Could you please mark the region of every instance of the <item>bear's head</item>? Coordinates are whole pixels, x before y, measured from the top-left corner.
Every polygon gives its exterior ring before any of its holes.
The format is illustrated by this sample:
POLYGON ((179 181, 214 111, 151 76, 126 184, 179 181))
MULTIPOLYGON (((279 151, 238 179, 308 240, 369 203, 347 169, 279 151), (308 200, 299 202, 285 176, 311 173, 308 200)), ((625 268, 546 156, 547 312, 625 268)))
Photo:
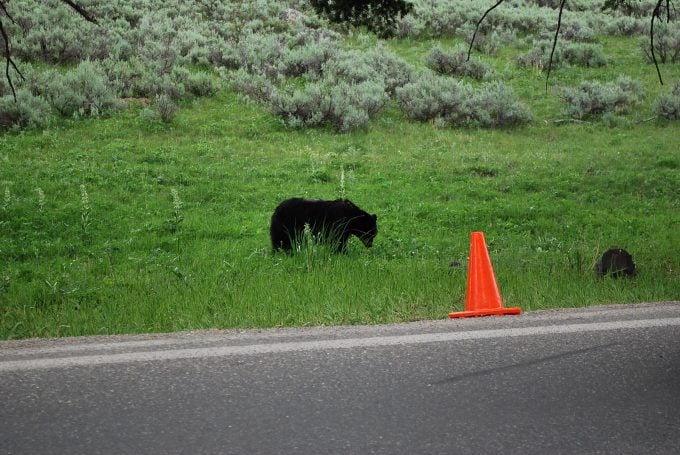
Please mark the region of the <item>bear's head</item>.
POLYGON ((377 225, 377 215, 365 213, 354 220, 354 226, 353 230, 355 234, 363 243, 367 247, 371 247, 378 232, 377 225))

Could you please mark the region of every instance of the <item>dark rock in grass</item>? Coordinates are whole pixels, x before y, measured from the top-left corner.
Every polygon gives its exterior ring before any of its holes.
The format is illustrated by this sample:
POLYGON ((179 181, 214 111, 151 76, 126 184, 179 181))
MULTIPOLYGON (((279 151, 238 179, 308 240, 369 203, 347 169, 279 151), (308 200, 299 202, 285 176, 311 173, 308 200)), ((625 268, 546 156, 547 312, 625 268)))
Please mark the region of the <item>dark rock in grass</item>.
POLYGON ((617 248, 613 248, 606 251, 596 265, 597 276, 601 278, 607 275, 611 275, 613 278, 617 278, 625 276, 632 277, 636 275, 636 270, 632 255, 623 249, 617 248))

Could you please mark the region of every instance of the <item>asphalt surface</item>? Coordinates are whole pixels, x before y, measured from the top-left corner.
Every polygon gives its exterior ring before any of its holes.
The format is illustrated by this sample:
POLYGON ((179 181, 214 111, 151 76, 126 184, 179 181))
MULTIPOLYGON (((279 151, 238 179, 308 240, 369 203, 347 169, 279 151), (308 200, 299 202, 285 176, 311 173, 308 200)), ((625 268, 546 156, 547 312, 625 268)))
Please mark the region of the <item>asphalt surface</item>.
POLYGON ((623 454, 680 454, 680 301, 661 304, 624 305, 528 313, 518 316, 432 321, 387 326, 235 331, 214 331, 145 336, 98 337, 0 342, 0 454, 493 454, 600 453, 623 454))

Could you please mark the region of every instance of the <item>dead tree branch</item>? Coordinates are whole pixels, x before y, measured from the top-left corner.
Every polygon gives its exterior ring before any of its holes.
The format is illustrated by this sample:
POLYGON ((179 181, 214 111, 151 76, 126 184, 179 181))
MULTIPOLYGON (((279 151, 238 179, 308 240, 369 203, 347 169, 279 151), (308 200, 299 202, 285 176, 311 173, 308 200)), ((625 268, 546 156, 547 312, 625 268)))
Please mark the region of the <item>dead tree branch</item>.
POLYGON ((482 16, 477 23, 471 39, 467 56, 467 60, 465 61, 469 61, 471 52, 476 35, 481 24, 488 14, 502 3, 505 0, 499 0, 499 1, 487 10, 482 16))
POLYGON ((557 42, 559 33, 561 27, 561 23, 562 15, 566 0, 561 0, 558 17, 558 20, 553 42, 546 75, 546 94, 548 90, 549 77, 551 72, 554 54, 556 47, 557 42))
MULTIPOLYGON (((6 1, 0 1, 0 35, 4 41, 3 52, 6 64, 5 67, 5 77, 9 85, 15 102, 17 101, 16 93, 10 70, 11 67, 21 79, 25 79, 15 63, 12 56, 10 39, 5 27, 5 18, 15 24, 14 20, 7 10, 6 5, 6 1)), ((90 13, 77 3, 71 0, 59 0, 63 3, 67 5, 85 20, 92 23, 97 24, 97 20, 90 13)))
MULTIPOLYGON (((660 12, 660 8, 663 0, 658 0, 652 15, 650 29, 650 47, 652 59, 656 69, 659 80, 661 85, 663 85, 663 81, 659 67, 656 57, 654 46, 654 26, 655 18, 659 16, 660 12)), ((668 12, 668 19, 670 20, 670 12, 668 12)), ((667 5, 668 11, 670 10, 667 5)))
MULTIPOLYGON (((9 38, 7 34, 1 16, 0 18, 0 36, 2 37, 4 45, 4 51, 6 63, 5 68, 5 75, 11 90, 15 103, 17 99, 15 90, 10 73, 10 68, 13 68, 22 80, 25 79, 22 73, 20 72, 12 58, 10 49, 9 38)), ((14 20, 7 10, 3 2, 0 2, 0 8, 5 16, 14 23, 14 20)))
POLYGON ((82 17, 89 22, 96 24, 98 24, 97 19, 92 16, 81 6, 75 2, 68 0, 60 0, 69 6, 74 10, 82 17))

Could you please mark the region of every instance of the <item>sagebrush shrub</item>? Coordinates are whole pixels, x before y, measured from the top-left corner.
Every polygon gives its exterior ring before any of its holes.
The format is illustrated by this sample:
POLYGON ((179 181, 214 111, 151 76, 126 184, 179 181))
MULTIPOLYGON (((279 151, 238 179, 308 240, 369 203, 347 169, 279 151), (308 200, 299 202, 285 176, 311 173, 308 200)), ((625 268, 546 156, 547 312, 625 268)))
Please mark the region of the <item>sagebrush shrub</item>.
POLYGON ((178 107, 170 96, 164 93, 162 93, 155 96, 154 101, 154 105, 158 112, 161 120, 166 123, 171 122, 176 114, 179 108, 178 107))
POLYGON ((272 110, 274 114, 281 117, 286 125, 293 128, 308 127, 313 127, 321 125, 328 119, 331 106, 330 95, 320 82, 308 83, 303 89, 285 90, 281 90, 274 88, 271 94, 271 102, 272 110))
POLYGON ((436 45, 428 55, 425 62, 426 66, 437 73, 445 75, 461 77, 468 77, 479 80, 485 78, 491 73, 491 68, 483 62, 473 57, 467 60, 467 50, 460 46, 452 50, 447 51, 436 45))
POLYGON ((632 104, 638 104, 644 99, 645 95, 643 84, 641 81, 631 78, 627 76, 619 76, 614 82, 615 86, 616 85, 626 93, 629 101, 632 104))
MULTIPOLYGON (((87 95, 71 88, 76 84, 63 74, 47 70, 42 66, 33 71, 19 59, 59 64, 71 69, 80 61, 90 59, 103 69, 106 77, 105 85, 114 97, 138 97, 152 99, 159 94, 168 94, 175 102, 189 95, 208 96, 218 88, 202 75, 193 75, 198 67, 221 66, 231 69, 246 68, 253 74, 267 74, 273 81, 282 74, 297 75, 318 73, 321 65, 338 46, 340 36, 323 27, 324 23, 313 14, 294 10, 290 7, 305 8, 300 2, 281 2, 273 0, 250 0, 242 2, 200 2, 119 0, 115 2, 84 2, 87 9, 97 18, 99 25, 89 23, 61 1, 25 0, 21 2, 6 2, 7 11, 15 21, 4 21, 12 41, 12 54, 27 78, 27 82, 16 81, 16 86, 30 89, 32 93, 55 103, 55 110, 63 115, 96 115, 109 105, 105 98, 87 95)), ((0 95, 7 94, 7 84, 0 83, 0 95)), ((97 75, 92 80, 92 90, 99 79, 97 75)))
POLYGON ((156 122, 160 120, 160 116, 159 111, 155 109, 147 106, 148 107, 144 107, 140 110, 139 117, 142 121, 152 123, 156 122))
POLYGON ((208 57, 211 63, 219 68, 220 67, 231 69, 237 69, 239 66, 239 53, 236 44, 230 41, 225 41, 217 37, 208 50, 208 57))
POLYGON ((271 96, 272 111, 283 119, 284 123, 291 128, 314 127, 330 124, 339 132, 345 132, 353 129, 365 127, 370 119, 383 107, 388 98, 383 83, 376 81, 367 81, 351 84, 346 82, 332 83, 326 81, 310 82, 303 89, 285 90, 274 89, 271 96))
POLYGON ((656 115, 667 120, 675 121, 680 120, 680 82, 676 82, 673 86, 668 94, 664 94, 658 97, 653 106, 653 110, 656 115))
POLYGON ((397 90, 397 101, 408 117, 414 120, 431 120, 440 126, 457 126, 476 125, 484 127, 500 127, 516 125, 531 121, 532 116, 527 108, 519 102, 510 88, 501 82, 488 83, 476 90, 461 81, 428 73, 422 73, 412 82, 397 90))
POLYGON ((631 123, 626 117, 620 116, 612 112, 607 112, 602 115, 601 121, 604 125, 610 128, 626 128, 630 127, 631 123))
POLYGON ((531 113, 527 107, 518 101, 512 88, 503 83, 498 81, 494 81, 484 85, 476 92, 472 101, 472 105, 475 113, 475 121, 484 127, 507 127, 519 125, 527 123, 531 121, 532 117, 531 113))
MULTIPOLYGON (((488 29, 480 29, 475 36, 475 40, 473 44, 473 49, 478 52, 489 55, 496 55, 502 47, 516 45, 518 40, 516 31, 512 29, 492 28, 488 29)), ((461 29, 461 34, 465 36, 465 40, 468 44, 470 42, 474 33, 474 24, 468 24, 461 29)))
POLYGON ((330 120, 337 131, 342 132, 346 132, 355 129, 366 127, 370 118, 372 118, 381 110, 388 99, 384 84, 379 81, 368 81, 356 84, 341 83, 333 86, 331 92, 331 100, 332 116, 330 120))
POLYGON ((148 98, 152 98, 160 94, 164 94, 174 100, 179 100, 183 98, 186 92, 184 83, 188 74, 187 70, 178 68, 174 68, 171 74, 161 74, 152 72, 147 74, 144 79, 140 81, 139 90, 139 95, 148 98))
POLYGON ((128 60, 120 60, 113 58, 106 58, 100 62, 103 70, 108 80, 108 84, 117 95, 124 98, 137 97, 141 97, 147 95, 143 88, 150 75, 149 70, 139 58, 135 57, 128 60))
MULTIPOLYGON (((525 53, 518 55, 516 59, 517 65, 521 67, 542 69, 547 67, 550 57, 550 48, 552 44, 544 40, 539 41, 535 41, 532 49, 525 53)), ((554 68, 558 67, 562 59, 560 46, 557 46, 553 54, 552 61, 552 67, 554 68)))
POLYGON ((350 84, 370 81, 381 82, 385 87, 385 91, 392 96, 396 88, 402 86, 409 81, 413 73, 413 67, 382 45, 378 45, 374 48, 367 51, 350 50, 341 52, 337 54, 323 65, 322 70, 324 79, 331 83, 345 82, 350 84))
POLYGON ((229 73, 226 76, 227 81, 235 90, 251 100, 258 102, 268 102, 270 99, 275 88, 271 81, 265 76, 261 74, 252 74, 244 69, 240 69, 229 73))
POLYGON ((581 42, 592 42, 595 37, 595 33, 592 28, 580 21, 572 21, 563 25, 560 30, 560 37, 568 41, 581 42))
MULTIPOLYGON (((311 34, 299 34, 286 39, 277 68, 284 71, 276 76, 253 70, 253 66, 245 65, 236 71, 228 72, 226 76, 232 86, 252 100, 269 103, 273 113, 282 118, 286 125, 294 128, 330 125, 337 131, 343 132, 366 126, 369 121, 382 108, 396 88, 409 81, 412 73, 412 67, 380 44, 369 51, 351 50, 339 50, 334 42, 323 49, 321 54, 315 54, 314 65, 299 64, 291 65, 292 60, 297 62, 295 49, 303 49, 309 46, 311 34), (293 84, 285 76, 305 75, 293 84), (301 43, 304 48, 295 48, 301 43)), ((277 58, 271 54, 272 62, 277 58)))
POLYGON ((562 55, 563 59, 570 64, 588 68, 607 66, 608 60, 603 51, 601 45, 588 43, 573 43, 563 47, 562 55))
POLYGON ((266 75, 271 78, 275 78, 278 73, 278 65, 286 51, 283 44, 275 34, 263 34, 249 33, 241 38, 238 43, 239 63, 239 67, 247 70, 252 73, 261 73, 266 75))
POLYGON ((359 83, 371 80, 379 80, 381 77, 377 70, 372 63, 372 59, 368 58, 365 52, 358 50, 348 50, 338 54, 324 64, 322 70, 325 79, 332 82, 338 82, 343 81, 349 83, 359 83))
MULTIPOLYGON (((654 34, 654 49, 656 58, 658 63, 675 63, 680 62, 680 27, 673 23, 669 24, 659 21, 655 27, 654 34)), ((640 38, 640 48, 645 58, 648 63, 653 63, 649 37, 640 38)))
POLYGON ((471 116, 469 102, 472 90, 469 86, 458 80, 447 77, 438 76, 429 72, 420 74, 402 87, 396 89, 396 98, 401 108, 409 119, 422 121, 443 118, 452 123, 459 122, 465 123, 471 116))
POLYGON ((648 32, 649 25, 646 21, 628 16, 620 16, 609 21, 605 28, 605 32, 610 35, 627 36, 633 36, 648 32))
POLYGON ((13 54, 22 59, 58 64, 73 64, 86 59, 98 59, 106 57, 109 53, 109 47, 119 46, 122 38, 118 30, 107 27, 99 27, 82 19, 71 11, 68 7, 50 2, 33 1, 23 2, 7 2, 9 12, 15 20, 6 22, 8 33, 12 38, 13 54))
POLYGON ((338 23, 348 23, 355 26, 364 26, 382 36, 388 36, 393 35, 396 29, 395 24, 398 18, 407 14, 413 7, 411 3, 404 0, 375 0, 371 1, 359 0, 310 0, 311 5, 318 13, 326 16, 332 21, 338 23))
MULTIPOLYGON (((430 1, 414 1, 414 8, 411 14, 424 23, 428 32, 435 36, 457 36, 467 38, 472 25, 476 23, 488 7, 487 2, 474 2, 467 0, 452 0, 430 1)), ((534 33, 548 29, 554 25, 554 13, 552 9, 546 8, 538 8, 534 5, 510 5, 506 2, 486 17, 480 28, 479 32, 483 34, 489 33, 493 30, 502 30, 520 34, 534 33)))
POLYGON ((219 90, 219 86, 213 77, 205 71, 198 71, 200 72, 191 73, 187 76, 185 86, 188 92, 196 96, 203 97, 211 97, 219 90))
MULTIPOLYGON (((413 5, 412 11, 396 22, 398 33, 400 37, 428 37, 454 36, 464 38, 468 43, 475 25, 485 11, 493 2, 487 2, 464 0, 409 0, 413 5)), ((486 16, 478 31, 481 47, 490 44, 490 49, 493 53, 494 43, 485 43, 485 36, 496 32, 496 36, 501 38, 502 45, 512 42, 504 39, 519 35, 554 33, 557 11, 551 5, 561 1, 540 2, 529 0, 510 0, 504 2, 486 16)), ((583 0, 569 0, 566 4, 562 20, 562 37, 574 41, 592 41, 595 36, 604 32, 615 33, 617 28, 609 24, 616 19, 611 13, 601 11, 601 1, 583 0)), ((629 2, 644 5, 640 9, 645 11, 644 17, 648 16, 650 11, 650 0, 639 2, 629 2)), ((642 25, 642 33, 645 29, 642 20, 636 27, 642 25)))
MULTIPOLYGON (((601 67, 607 65, 608 60, 602 49, 602 45, 590 43, 581 43, 563 42, 559 41, 553 54, 552 63, 553 69, 565 64, 575 65, 583 67, 601 67)), ((517 57, 517 65, 524 67, 533 67, 541 69, 547 68, 552 50, 553 41, 549 40, 536 40, 531 50, 517 57)))
POLYGON ((619 114, 628 112, 632 106, 640 103, 644 96, 642 84, 638 81, 623 76, 611 83, 602 83, 595 81, 584 81, 576 88, 562 88, 562 96, 567 104, 564 113, 573 118, 582 119, 609 113, 619 114))
POLYGON ((402 38, 408 38, 406 37, 416 38, 422 35, 426 29, 426 25, 423 19, 410 14, 398 18, 395 20, 394 29, 395 36, 402 38))
POLYGON ((109 109, 115 106, 115 94, 108 84, 108 78, 100 65, 90 61, 83 61, 74 69, 62 75, 54 71, 52 80, 48 83, 47 92, 49 100, 56 110, 63 116, 99 116, 109 109))
POLYGON ((49 104, 45 99, 40 96, 36 96, 26 89, 18 89, 16 94, 17 98, 15 103, 13 95, 7 95, 0 97, 0 129, 8 129, 41 128, 47 125, 49 120, 51 109, 49 104))
POLYGON ((321 74, 324 63, 337 54, 339 50, 338 42, 339 38, 336 34, 328 32, 328 33, 308 29, 304 29, 291 36, 286 40, 284 49, 278 65, 278 72, 287 76, 300 76, 306 74, 317 76, 321 74))
POLYGON ((378 45, 366 53, 366 57, 371 61, 373 66, 380 75, 385 86, 385 90, 390 96, 394 96, 395 91, 397 87, 401 87, 412 79, 414 72, 414 67, 393 53, 381 44, 378 45))

